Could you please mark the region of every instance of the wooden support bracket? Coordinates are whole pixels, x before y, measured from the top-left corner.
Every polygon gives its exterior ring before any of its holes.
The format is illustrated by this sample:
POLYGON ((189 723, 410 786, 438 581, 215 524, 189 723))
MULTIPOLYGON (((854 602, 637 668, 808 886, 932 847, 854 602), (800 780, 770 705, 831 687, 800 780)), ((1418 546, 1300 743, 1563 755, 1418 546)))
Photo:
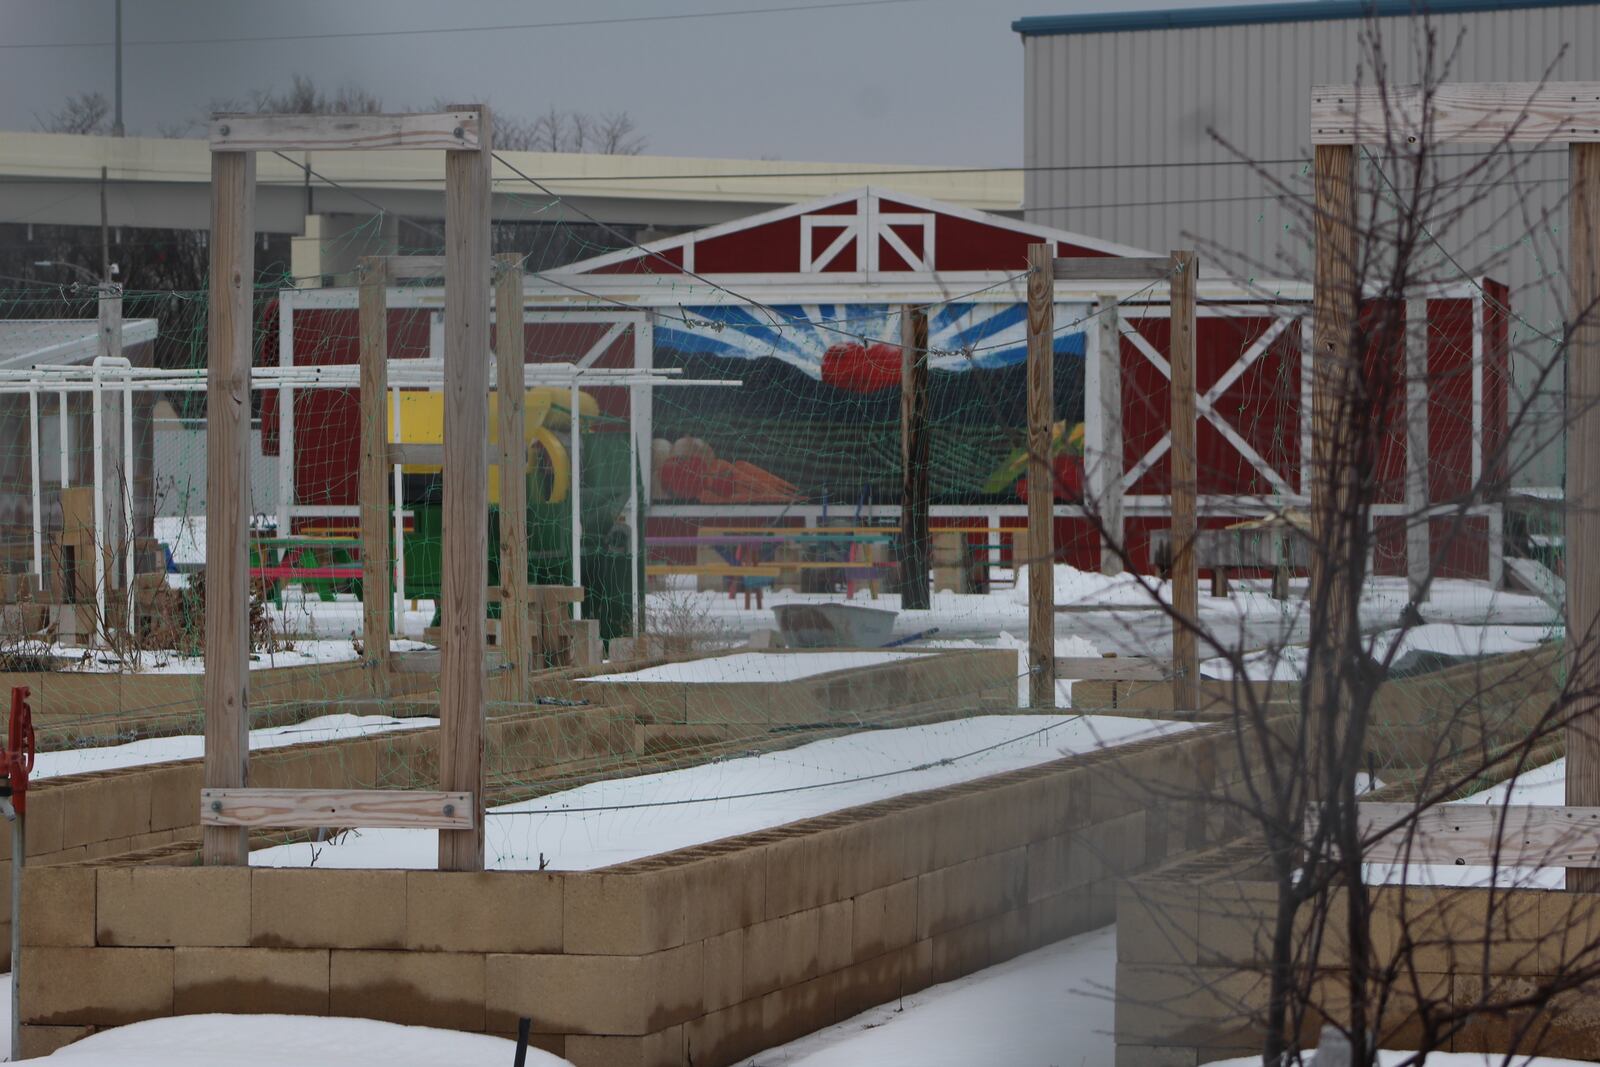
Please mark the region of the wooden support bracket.
POLYGON ((1072 282, 1098 280, 1140 281, 1156 281, 1166 278, 1174 269, 1171 257, 1067 257, 1053 259, 1054 280, 1072 282))
POLYGON ((1055 662, 1056 676, 1060 679, 1110 681, 1167 681, 1173 676, 1172 666, 1169 662, 1145 657, 1056 657, 1055 662))
POLYGON ((1600 142, 1600 83, 1503 83, 1442 84, 1430 87, 1431 99, 1421 86, 1331 85, 1314 86, 1311 95, 1311 138, 1313 145, 1373 143, 1415 143, 1425 131, 1430 143, 1571 143, 1600 142))
POLYGON ((210 122, 210 143, 213 151, 309 151, 431 149, 478 151, 485 147, 481 135, 481 116, 478 110, 456 110, 438 113, 335 115, 289 115, 215 114, 210 122))
POLYGON ((334 827, 470 830, 474 827, 475 800, 471 792, 364 790, 236 789, 201 789, 200 816, 201 826, 296 829, 334 827))
POLYGON ((1408 862, 1412 864, 1514 867, 1565 867, 1600 868, 1600 808, 1546 805, 1440 804, 1418 812, 1413 804, 1370 802, 1360 804, 1360 831, 1363 839, 1393 829, 1364 847, 1365 862, 1408 862))

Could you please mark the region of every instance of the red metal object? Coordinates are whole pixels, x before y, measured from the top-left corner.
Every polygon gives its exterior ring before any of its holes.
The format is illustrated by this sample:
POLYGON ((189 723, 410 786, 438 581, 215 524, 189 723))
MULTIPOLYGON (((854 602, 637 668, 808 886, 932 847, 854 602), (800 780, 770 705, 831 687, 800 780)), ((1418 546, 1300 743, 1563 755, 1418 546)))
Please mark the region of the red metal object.
POLYGON ((28 698, 31 692, 27 686, 13 687, 6 749, 4 753, 5 768, 10 784, 13 807, 18 815, 25 814, 28 778, 35 764, 36 742, 28 698))

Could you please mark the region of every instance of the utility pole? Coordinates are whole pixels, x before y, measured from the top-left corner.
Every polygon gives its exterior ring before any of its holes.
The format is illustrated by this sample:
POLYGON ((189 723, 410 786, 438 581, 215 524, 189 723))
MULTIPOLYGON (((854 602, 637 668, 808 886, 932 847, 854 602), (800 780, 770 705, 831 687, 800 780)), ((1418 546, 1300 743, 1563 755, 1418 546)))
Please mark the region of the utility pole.
POLYGON ((121 138, 126 135, 123 118, 122 27, 122 0, 115 0, 115 60, 114 111, 113 136, 121 138))

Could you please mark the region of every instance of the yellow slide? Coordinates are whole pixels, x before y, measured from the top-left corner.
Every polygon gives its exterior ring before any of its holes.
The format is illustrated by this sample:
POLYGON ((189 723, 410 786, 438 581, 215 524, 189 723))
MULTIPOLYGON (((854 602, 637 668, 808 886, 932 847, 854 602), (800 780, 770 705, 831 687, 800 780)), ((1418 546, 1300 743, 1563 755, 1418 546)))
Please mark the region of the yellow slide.
MULTIPOLYGON (((526 446, 537 444, 546 453, 552 473, 550 503, 558 503, 565 499, 570 487, 570 460, 564 444, 551 428, 569 430, 571 425, 569 389, 541 387, 528 390, 525 397, 524 430, 526 446)), ((401 390, 399 409, 400 434, 396 439, 394 404, 386 404, 389 439, 408 444, 443 444, 443 392, 401 390)), ((497 393, 489 396, 489 439, 492 447, 498 443, 497 393)), ((579 392, 580 419, 599 415, 598 403, 590 394, 579 392)), ((407 464, 402 468, 405 474, 436 474, 442 469, 435 465, 407 464)), ((491 464, 489 482, 489 502, 498 503, 499 481, 491 464)))

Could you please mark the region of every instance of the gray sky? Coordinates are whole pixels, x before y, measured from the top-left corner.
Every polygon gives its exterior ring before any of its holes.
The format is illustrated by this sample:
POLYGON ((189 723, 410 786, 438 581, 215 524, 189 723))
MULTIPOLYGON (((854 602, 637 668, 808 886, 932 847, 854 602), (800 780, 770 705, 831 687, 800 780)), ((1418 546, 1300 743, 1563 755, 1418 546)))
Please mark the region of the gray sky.
MULTIPOLYGON (((376 92, 391 111, 427 106, 436 96, 460 103, 485 99, 512 114, 530 115, 550 106, 594 112, 629 111, 648 140, 646 152, 669 155, 837 161, 1016 165, 1022 154, 1022 48, 1009 23, 1017 16, 1142 7, 1195 6, 1195 0, 1156 0, 1130 5, 1098 0, 918 0, 872 6, 623 23, 395 36, 173 44, 184 39, 440 29, 813 5, 817 0, 388 0, 270 0, 124 0, 124 89, 127 132, 155 134, 159 124, 204 114, 210 101, 285 86, 297 72, 330 89, 347 82, 376 92)), ((0 45, 31 45, 0 48, 0 128, 32 129, 70 93, 96 89, 111 95, 113 0, 0 0, 0 45), (66 42, 88 42, 78 47, 35 47, 66 42)))

